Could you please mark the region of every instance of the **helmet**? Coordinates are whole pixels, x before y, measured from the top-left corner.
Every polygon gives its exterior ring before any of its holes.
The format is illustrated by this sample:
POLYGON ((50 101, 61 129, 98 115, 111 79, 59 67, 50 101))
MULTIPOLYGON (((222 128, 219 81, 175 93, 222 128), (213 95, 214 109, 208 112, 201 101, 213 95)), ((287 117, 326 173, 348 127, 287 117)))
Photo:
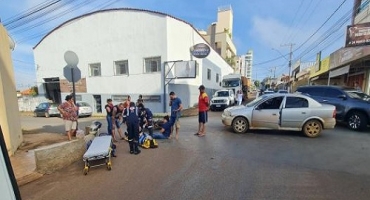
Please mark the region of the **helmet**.
POLYGON ((98 129, 100 129, 102 125, 102 123, 98 121, 93 121, 90 127, 91 131, 98 131, 98 129))

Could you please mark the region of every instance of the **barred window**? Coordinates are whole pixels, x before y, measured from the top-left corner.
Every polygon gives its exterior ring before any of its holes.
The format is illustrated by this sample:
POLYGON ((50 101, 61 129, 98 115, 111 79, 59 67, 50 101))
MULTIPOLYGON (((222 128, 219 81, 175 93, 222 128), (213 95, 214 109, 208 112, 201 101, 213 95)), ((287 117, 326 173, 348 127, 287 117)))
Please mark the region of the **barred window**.
POLYGON ((128 60, 120 60, 122 61, 117 61, 113 62, 115 63, 115 75, 127 75, 129 74, 128 65, 128 60))
POLYGON ((153 57, 149 58, 144 58, 145 69, 145 73, 147 73, 160 72, 161 70, 161 57, 153 57))

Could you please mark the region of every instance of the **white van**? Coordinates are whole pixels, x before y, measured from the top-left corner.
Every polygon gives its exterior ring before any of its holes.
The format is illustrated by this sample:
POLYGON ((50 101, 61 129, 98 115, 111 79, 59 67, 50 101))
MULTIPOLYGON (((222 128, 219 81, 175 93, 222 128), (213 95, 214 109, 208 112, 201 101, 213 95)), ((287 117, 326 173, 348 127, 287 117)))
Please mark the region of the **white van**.
POLYGON ((212 98, 210 103, 210 107, 211 111, 218 110, 222 110, 226 108, 234 105, 236 101, 236 98, 234 93, 232 89, 224 89, 216 91, 212 98))

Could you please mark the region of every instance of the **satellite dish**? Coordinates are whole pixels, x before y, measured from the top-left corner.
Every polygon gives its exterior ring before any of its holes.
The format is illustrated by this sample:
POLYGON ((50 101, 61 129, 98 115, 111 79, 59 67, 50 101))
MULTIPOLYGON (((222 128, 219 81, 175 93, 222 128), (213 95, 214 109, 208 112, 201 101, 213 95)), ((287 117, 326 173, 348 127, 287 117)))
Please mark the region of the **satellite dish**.
POLYGON ((66 51, 64 55, 64 59, 68 65, 72 67, 76 67, 79 61, 78 57, 76 53, 72 51, 66 51))

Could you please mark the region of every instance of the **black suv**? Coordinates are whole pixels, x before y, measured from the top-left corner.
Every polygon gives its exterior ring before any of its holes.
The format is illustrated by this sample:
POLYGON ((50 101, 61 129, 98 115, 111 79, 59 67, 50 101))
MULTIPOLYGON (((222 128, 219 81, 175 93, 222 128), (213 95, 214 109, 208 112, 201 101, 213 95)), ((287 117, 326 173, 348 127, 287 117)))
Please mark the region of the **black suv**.
POLYGON ((302 86, 297 88, 297 92, 307 95, 321 103, 336 105, 336 119, 341 122, 345 122, 350 129, 358 131, 366 129, 367 125, 370 124, 370 96, 360 91, 353 88, 334 86, 302 86))

